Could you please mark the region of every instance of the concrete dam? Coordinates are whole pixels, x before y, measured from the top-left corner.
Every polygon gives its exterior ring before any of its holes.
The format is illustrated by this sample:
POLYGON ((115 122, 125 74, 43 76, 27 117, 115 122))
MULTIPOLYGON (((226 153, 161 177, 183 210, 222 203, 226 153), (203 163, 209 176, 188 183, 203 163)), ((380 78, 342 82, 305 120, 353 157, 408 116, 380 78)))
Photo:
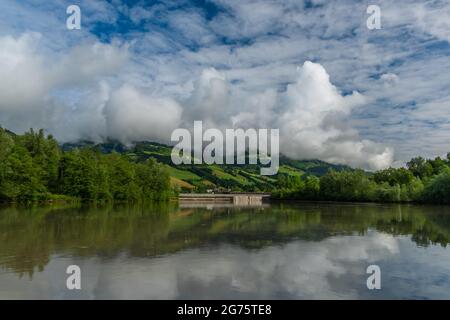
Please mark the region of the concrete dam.
POLYGON ((179 195, 179 201, 182 203, 194 203, 217 204, 222 204, 245 205, 261 205, 265 201, 270 200, 270 194, 266 193, 238 193, 218 194, 206 193, 202 194, 188 193, 183 193, 179 195))

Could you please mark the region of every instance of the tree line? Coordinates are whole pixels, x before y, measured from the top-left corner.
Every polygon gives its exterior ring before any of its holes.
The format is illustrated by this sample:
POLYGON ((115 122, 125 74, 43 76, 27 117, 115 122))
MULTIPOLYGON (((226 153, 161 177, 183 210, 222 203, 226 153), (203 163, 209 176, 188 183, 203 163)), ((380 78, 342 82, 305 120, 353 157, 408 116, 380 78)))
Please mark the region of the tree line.
MULTIPOLYGON (((46 136, 43 130, 36 132, 32 129, 21 136, 0 128, 0 202, 26 202, 56 200, 70 201, 74 200, 107 202, 114 201, 122 202, 163 201, 173 196, 175 191, 171 187, 169 173, 164 166, 152 158, 137 162, 133 161, 126 155, 113 152, 106 154, 93 147, 63 151, 51 135, 46 136)), ((360 170, 346 170, 340 171, 330 170, 319 178, 313 175, 296 176, 285 174, 278 174, 276 181, 272 187, 273 198, 288 199, 337 201, 390 202, 415 202, 445 204, 450 204, 450 152, 445 160, 439 157, 433 159, 415 158, 408 162, 406 168, 391 168, 370 173, 360 170)))
POLYGON ((446 159, 438 158, 427 160, 421 157, 417 157, 408 162, 405 168, 390 168, 372 173, 368 173, 361 170, 346 170, 338 172, 331 170, 319 178, 315 176, 298 177, 285 175, 279 175, 277 179, 277 189, 273 194, 274 198, 285 199, 318 200, 329 201, 351 201, 374 202, 412 202, 442 204, 450 204, 450 152, 446 159))
POLYGON ((170 176, 166 169, 154 159, 149 159, 141 163, 132 162, 124 155, 116 153, 104 154, 94 148, 75 149, 70 151, 63 151, 51 135, 45 136, 43 129, 37 132, 32 130, 22 135, 17 135, 0 128, 0 201, 7 202, 25 202, 57 200, 99 201, 103 202, 116 201, 120 202, 163 201, 171 198, 173 190, 170 185, 170 176))

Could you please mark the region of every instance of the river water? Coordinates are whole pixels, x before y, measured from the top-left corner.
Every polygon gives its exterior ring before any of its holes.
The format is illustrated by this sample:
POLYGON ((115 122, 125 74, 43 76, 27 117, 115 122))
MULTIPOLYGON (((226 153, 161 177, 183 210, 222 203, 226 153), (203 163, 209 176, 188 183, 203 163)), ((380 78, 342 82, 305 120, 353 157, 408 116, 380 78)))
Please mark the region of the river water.
POLYGON ((57 207, 18 208, 10 207, 0 209, 0 299, 382 299, 450 299, 450 207, 401 205, 353 204, 285 203, 256 207, 173 205, 63 208, 57 207), (81 290, 69 290, 66 284, 68 277, 67 268, 73 264, 80 268, 81 290), (372 265, 379 266, 381 288, 370 290, 367 285, 367 268, 372 265))

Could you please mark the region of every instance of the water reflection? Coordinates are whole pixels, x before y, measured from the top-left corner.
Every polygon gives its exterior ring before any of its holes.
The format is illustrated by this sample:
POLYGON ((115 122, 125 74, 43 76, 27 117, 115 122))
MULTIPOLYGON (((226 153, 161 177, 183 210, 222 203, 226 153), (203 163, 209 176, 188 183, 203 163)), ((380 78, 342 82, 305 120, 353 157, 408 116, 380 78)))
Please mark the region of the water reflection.
POLYGON ((284 298, 405 298, 450 298, 450 253, 446 248, 450 238, 450 208, 390 205, 366 205, 284 204, 261 207, 188 207, 166 206, 82 208, 5 208, 0 210, 0 298, 284 298), (65 290, 65 268, 70 264, 79 264, 83 271, 83 290, 77 292, 65 290), (375 292, 367 290, 365 267, 375 262, 385 270, 382 290, 375 292))

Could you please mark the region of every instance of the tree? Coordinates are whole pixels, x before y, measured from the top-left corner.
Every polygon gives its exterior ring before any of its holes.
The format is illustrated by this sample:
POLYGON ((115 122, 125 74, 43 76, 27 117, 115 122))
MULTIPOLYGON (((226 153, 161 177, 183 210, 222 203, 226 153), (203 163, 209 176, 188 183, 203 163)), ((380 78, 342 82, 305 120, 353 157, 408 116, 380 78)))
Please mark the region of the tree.
POLYGON ((314 200, 318 197, 320 189, 320 180, 318 177, 314 176, 307 176, 304 185, 303 194, 305 198, 305 199, 314 200))
POLYGON ((428 160, 433 169, 433 175, 436 175, 440 173, 443 169, 447 168, 447 162, 440 158, 441 157, 437 157, 433 160, 428 160))
POLYGON ((413 201, 420 201, 424 187, 423 183, 422 182, 419 178, 414 177, 413 179, 410 183, 401 185, 401 193, 400 200, 404 202, 413 201))
POLYGON ((374 174, 374 181, 379 184, 386 182, 393 186, 397 184, 402 185, 406 185, 410 183, 414 179, 414 175, 411 171, 404 168, 397 168, 399 169, 391 168, 379 171, 374 174))
POLYGON ((393 186, 389 185, 388 183, 384 182, 384 183, 377 185, 376 191, 375 194, 375 200, 379 202, 399 202, 401 199, 401 189, 399 185, 397 184, 393 186))
POLYGON ((11 201, 34 201, 46 198, 47 190, 40 180, 39 177, 39 172, 33 163, 33 159, 25 148, 19 145, 15 144, 7 156, 2 165, 2 174, 1 189, 0 193, 2 198, 11 201))
POLYGON ((45 137, 43 128, 36 133, 33 129, 31 129, 23 135, 17 137, 19 143, 26 148, 33 159, 33 162, 39 172, 40 178, 47 187, 52 191, 56 191, 56 186, 58 175, 58 167, 61 156, 61 152, 57 142, 51 135, 45 137))
POLYGON ((433 173, 433 168, 430 163, 421 157, 417 157, 412 159, 407 163, 407 165, 408 169, 417 177, 418 177, 422 179, 426 178, 432 175, 433 173))
POLYGON ((133 164, 127 160, 125 156, 114 153, 113 154, 107 155, 105 159, 108 167, 108 177, 110 185, 110 191, 112 196, 114 200, 125 202, 136 202, 140 200, 141 196, 138 185, 135 180, 135 168, 133 164))
POLYGON ((365 173, 360 170, 352 171, 346 170, 339 173, 331 169, 328 173, 320 178, 320 197, 326 200, 347 201, 370 201, 373 197, 373 185, 365 173))
POLYGON ((8 157, 10 154, 14 145, 14 142, 12 138, 1 128, 0 129, 0 195, 2 192, 2 190, 4 190, 8 171, 8 165, 7 161, 8 157))
POLYGON ((434 177, 427 183, 423 192, 422 200, 429 203, 444 204, 450 204, 450 168, 446 168, 438 175, 434 177))
POLYGON ((155 159, 149 159, 144 163, 136 165, 136 171, 137 185, 139 186, 143 200, 163 200, 167 199, 170 195, 170 177, 168 172, 162 165, 157 163, 155 159))
POLYGON ((278 188, 285 189, 293 191, 300 189, 304 187, 304 183, 300 176, 295 176, 287 174, 278 174, 277 179, 277 186, 278 188))
POLYGON ((60 193, 80 198, 83 200, 95 200, 95 182, 93 176, 93 168, 90 168, 88 163, 83 158, 79 150, 75 150, 70 152, 66 152, 61 159, 59 166, 59 173, 58 184, 60 193))

